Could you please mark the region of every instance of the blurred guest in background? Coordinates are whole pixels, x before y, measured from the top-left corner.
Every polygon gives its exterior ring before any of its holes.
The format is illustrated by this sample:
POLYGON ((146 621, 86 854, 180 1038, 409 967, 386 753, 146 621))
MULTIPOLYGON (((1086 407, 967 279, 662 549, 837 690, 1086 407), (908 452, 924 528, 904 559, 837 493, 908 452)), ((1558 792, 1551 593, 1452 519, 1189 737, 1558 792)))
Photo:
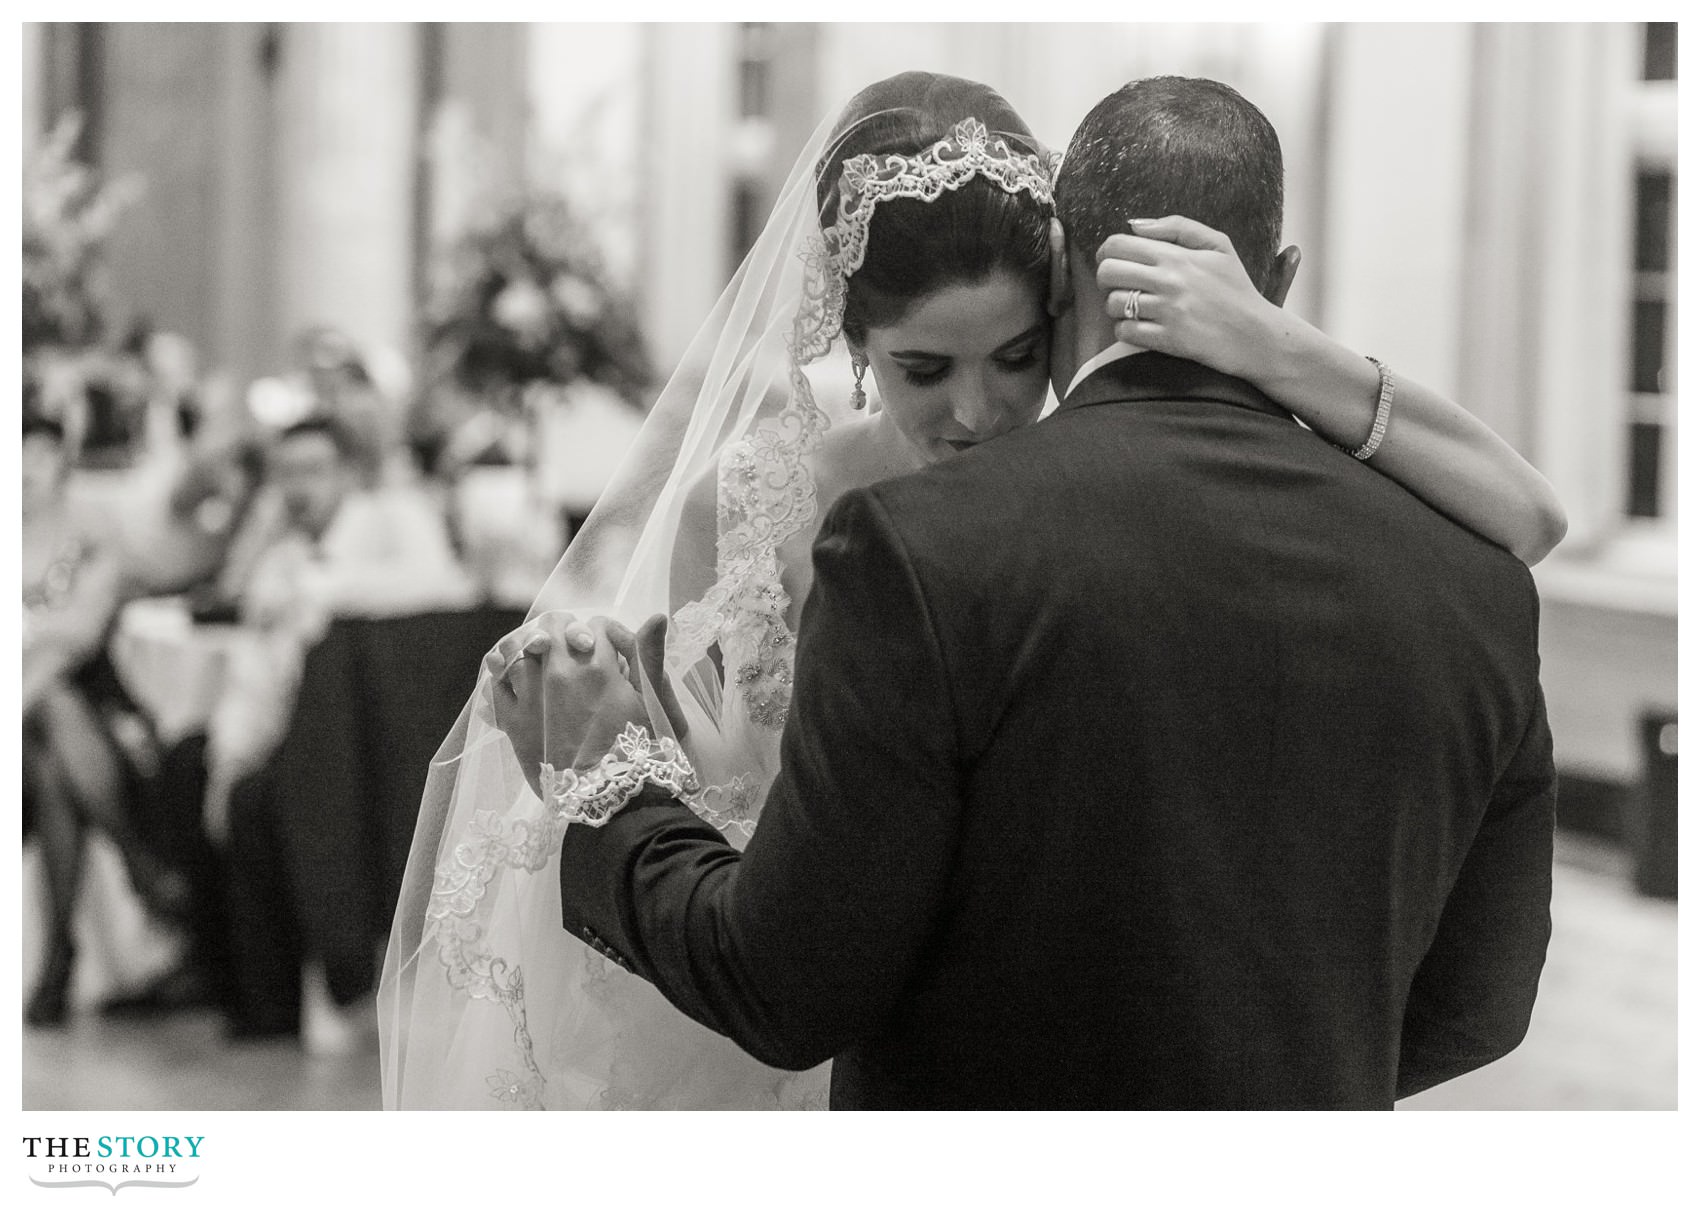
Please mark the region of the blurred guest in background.
POLYGON ((307 329, 296 341, 297 372, 290 379, 302 390, 312 416, 330 417, 341 424, 351 443, 351 458, 364 485, 375 486, 416 479, 419 465, 407 440, 405 415, 400 402, 407 394, 411 373, 404 357, 392 350, 380 348, 361 350, 349 336, 334 327, 322 325, 307 329))
MULTIPOLYGON (((280 508, 280 529, 255 562, 240 604, 245 641, 232 650, 224 690, 209 722, 206 816, 209 833, 228 842, 230 878, 228 893, 238 994, 232 1030, 238 1038, 294 1033, 296 1023, 280 1021, 280 1008, 267 993, 283 978, 280 967, 299 967, 291 898, 316 895, 314 889, 278 889, 281 839, 275 822, 292 807, 266 776, 267 761, 289 725, 306 651, 323 636, 332 618, 395 616, 470 606, 476 599, 474 587, 454 556, 440 507, 423 488, 405 483, 364 488, 357 443, 340 420, 314 416, 284 429, 266 455, 265 476, 280 508)), ((330 992, 344 1004, 370 989, 352 978, 330 992)))
POLYGON ((78 515, 67 500, 68 461, 64 431, 58 423, 33 415, 27 390, 23 431, 23 774, 27 823, 39 837, 48 890, 47 947, 39 981, 26 1007, 26 1020, 35 1025, 61 1024, 67 1017, 75 950, 71 923, 85 869, 87 829, 100 828, 115 842, 135 889, 149 909, 167 917, 180 911, 187 889, 183 878, 149 850, 135 827, 133 812, 146 775, 157 758, 151 729, 117 679, 105 646, 123 595, 117 556, 101 541, 99 527, 78 515))
POLYGON ((270 536, 271 523, 250 525, 261 511, 256 509, 264 476, 265 449, 257 439, 245 438, 191 455, 172 488, 168 508, 169 525, 184 536, 183 545, 194 548, 193 569, 183 587, 188 593, 195 618, 205 621, 234 622, 241 589, 270 536))
POLYGON ((209 725, 209 822, 217 835, 223 832, 224 799, 237 781, 258 770, 286 727, 302 655, 337 615, 372 617, 468 606, 477 595, 454 555, 441 512, 425 492, 405 486, 362 488, 357 441, 338 420, 315 416, 288 427, 276 439, 264 462, 266 484, 275 494, 277 518, 241 589, 240 619, 251 631, 251 641, 234 652, 226 689, 209 725))
POLYGON ((150 707, 162 747, 159 768, 142 803, 144 829, 151 843, 189 882, 190 894, 182 921, 184 945, 177 964, 137 987, 123 989, 103 1003, 102 1014, 141 1018, 209 1005, 229 1006, 232 986, 223 852, 206 833, 203 814, 207 781, 207 714, 222 681, 227 645, 242 641, 236 629, 240 591, 274 529, 255 508, 264 474, 264 449, 257 436, 227 433, 183 454, 181 465, 172 470, 163 515, 144 546, 149 559, 135 574, 147 593, 168 595, 155 602, 139 603, 121 620, 113 655, 134 694, 150 707))
POLYGON ((350 443, 349 456, 364 482, 376 482, 381 473, 385 447, 386 407, 354 342, 339 330, 329 326, 317 326, 304 331, 297 340, 298 374, 312 402, 313 414, 337 419, 350 443))
POLYGON ((267 482, 277 490, 283 513, 283 533, 259 557, 244 598, 244 620, 269 628, 293 619, 312 623, 315 631, 333 614, 379 616, 466 605, 470 589, 449 545, 444 521, 431 496, 408 485, 363 486, 358 441, 343 422, 329 417, 313 417, 291 426, 277 437, 266 459, 267 482))

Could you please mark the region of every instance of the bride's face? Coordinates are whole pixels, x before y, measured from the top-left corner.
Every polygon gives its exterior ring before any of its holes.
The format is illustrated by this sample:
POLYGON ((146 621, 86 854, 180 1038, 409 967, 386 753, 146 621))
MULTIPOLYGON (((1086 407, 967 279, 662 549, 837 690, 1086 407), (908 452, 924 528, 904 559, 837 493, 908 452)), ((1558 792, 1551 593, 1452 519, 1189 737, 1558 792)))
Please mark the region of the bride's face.
POLYGON ((1049 325, 1042 303, 1029 282, 1008 271, 998 271, 979 283, 951 285, 921 299, 895 324, 868 329, 865 348, 883 409, 904 438, 930 463, 1034 421, 1044 405, 1048 383, 1049 325))

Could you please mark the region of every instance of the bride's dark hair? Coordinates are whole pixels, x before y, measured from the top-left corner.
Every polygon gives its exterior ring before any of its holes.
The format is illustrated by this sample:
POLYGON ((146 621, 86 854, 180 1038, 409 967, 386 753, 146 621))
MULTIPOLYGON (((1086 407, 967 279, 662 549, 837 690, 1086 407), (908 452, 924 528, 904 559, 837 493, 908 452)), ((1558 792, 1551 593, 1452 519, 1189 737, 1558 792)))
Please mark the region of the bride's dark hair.
MULTIPOLYGON (((998 270, 1008 270, 1031 281, 1034 291, 1044 293, 1048 266, 1048 222, 1052 210, 1025 192, 1010 193, 984 178, 976 178, 930 202, 902 197, 881 202, 872 215, 865 258, 849 282, 842 330, 853 342, 862 343, 868 329, 898 322, 917 301, 948 285, 980 282, 998 270)), ((914 156, 950 135, 953 126, 966 118, 978 119, 992 135, 1004 137, 1013 151, 1045 154, 1013 107, 992 88, 966 79, 912 70, 876 83, 858 93, 845 108, 817 172, 817 197, 823 226, 837 218, 839 186, 844 162, 861 154, 914 156)))

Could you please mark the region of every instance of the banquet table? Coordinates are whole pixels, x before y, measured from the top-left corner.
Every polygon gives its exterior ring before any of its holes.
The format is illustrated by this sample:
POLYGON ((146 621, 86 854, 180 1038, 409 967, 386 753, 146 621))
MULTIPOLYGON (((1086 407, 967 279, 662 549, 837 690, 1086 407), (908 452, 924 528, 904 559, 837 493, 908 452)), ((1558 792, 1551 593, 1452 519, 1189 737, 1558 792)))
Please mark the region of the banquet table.
POLYGON ((294 1019, 301 998, 300 963, 311 958, 320 964, 334 997, 344 1005, 375 982, 374 944, 384 938, 393 915, 431 763, 474 689, 482 657, 492 644, 524 619, 523 612, 490 607, 377 619, 338 619, 307 654, 285 736, 260 773, 238 785, 231 807, 229 908, 240 1010, 261 1028, 282 1027, 294 1019))
POLYGON ((245 633, 239 625, 195 623, 185 598, 165 597, 132 600, 121 609, 109 647, 111 658, 126 689, 148 714, 162 743, 169 746, 204 729, 221 691, 231 649, 245 633))

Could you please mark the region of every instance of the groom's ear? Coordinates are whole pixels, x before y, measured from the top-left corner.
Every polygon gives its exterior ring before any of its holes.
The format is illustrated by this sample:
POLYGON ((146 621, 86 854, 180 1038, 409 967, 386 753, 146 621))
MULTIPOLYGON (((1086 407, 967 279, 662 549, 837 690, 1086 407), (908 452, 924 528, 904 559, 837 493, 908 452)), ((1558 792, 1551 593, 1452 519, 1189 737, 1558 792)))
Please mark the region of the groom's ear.
POLYGON ((1066 234, 1060 221, 1054 217, 1049 221, 1048 236, 1050 264, 1049 269, 1049 287, 1046 308, 1048 313, 1053 319, 1064 313, 1072 304, 1071 274, 1068 261, 1066 234))
POLYGON ((1267 295, 1270 301, 1278 307, 1282 307, 1289 292, 1300 264, 1301 256, 1300 249, 1295 245, 1289 245, 1279 253, 1274 268, 1271 285, 1267 295))

